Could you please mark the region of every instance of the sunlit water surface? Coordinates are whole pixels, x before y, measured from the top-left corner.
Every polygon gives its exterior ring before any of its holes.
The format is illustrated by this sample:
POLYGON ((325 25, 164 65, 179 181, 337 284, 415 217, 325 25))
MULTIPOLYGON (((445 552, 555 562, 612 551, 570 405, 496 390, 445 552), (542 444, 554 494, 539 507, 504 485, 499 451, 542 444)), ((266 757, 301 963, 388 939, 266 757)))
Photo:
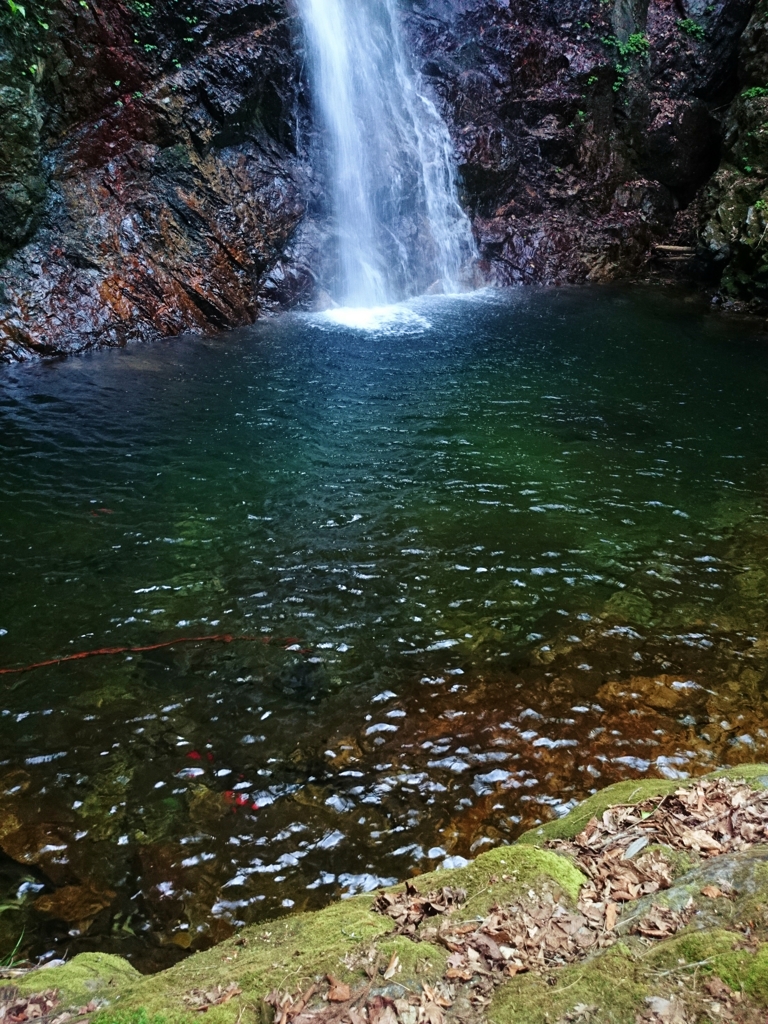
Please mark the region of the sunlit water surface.
POLYGON ((701 315, 696 306, 645 291, 582 290, 426 299, 393 309, 290 316, 213 340, 186 339, 1 372, 0 379, 0 667, 18 666, 73 652, 227 633, 246 638, 99 657, 0 678, 0 954, 22 934, 31 954, 100 949, 127 954, 143 969, 157 968, 250 922, 307 907, 476 854, 566 810, 595 788, 624 777, 697 774, 719 764, 767 758, 765 690, 768 656, 768 352, 743 326, 701 315))

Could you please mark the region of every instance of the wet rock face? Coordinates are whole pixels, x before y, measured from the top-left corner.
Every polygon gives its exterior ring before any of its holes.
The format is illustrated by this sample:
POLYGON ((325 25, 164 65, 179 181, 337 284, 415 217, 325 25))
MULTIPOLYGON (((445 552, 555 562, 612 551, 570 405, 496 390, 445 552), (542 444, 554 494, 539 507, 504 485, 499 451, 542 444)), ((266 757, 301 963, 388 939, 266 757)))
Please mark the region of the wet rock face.
POLYGON ((260 0, 113 3, 64 1, 48 13, 31 0, 24 18, 3 12, 0 75, 0 199, 0 257, 6 256, 0 299, 0 360, 81 350, 96 344, 117 344, 190 330, 211 331, 253 321, 264 308, 291 301, 310 280, 298 259, 287 272, 278 264, 304 212, 309 173, 294 148, 297 73, 292 21, 283 3, 260 0))
MULTIPOLYGON (((455 137, 469 206, 473 212, 481 255, 488 276, 499 283, 573 281, 611 277, 645 270, 653 243, 667 241, 695 242, 699 222, 688 210, 719 165, 724 109, 738 91, 739 43, 755 4, 750 0, 684 0, 617 0, 612 4, 579 0, 515 0, 413 0, 408 6, 411 39, 455 137)), ((752 51, 762 51, 754 31, 748 37, 752 51)))
POLYGON ((741 40, 739 55, 739 71, 743 89, 728 109, 724 119, 723 159, 717 173, 704 191, 705 222, 702 237, 709 259, 721 276, 722 288, 725 297, 760 310, 768 301, 768 94, 768 2, 760 0, 741 40))

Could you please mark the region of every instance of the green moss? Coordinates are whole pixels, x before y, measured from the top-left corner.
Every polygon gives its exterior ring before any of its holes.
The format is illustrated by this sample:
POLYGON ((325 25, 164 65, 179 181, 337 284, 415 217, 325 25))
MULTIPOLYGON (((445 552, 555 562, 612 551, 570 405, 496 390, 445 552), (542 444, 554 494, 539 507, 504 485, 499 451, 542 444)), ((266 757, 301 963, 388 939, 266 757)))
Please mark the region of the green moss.
POLYGON ((740 936, 728 931, 717 929, 703 932, 689 932, 660 944, 646 958, 649 970, 680 972, 681 976, 695 970, 702 974, 716 975, 736 991, 743 990, 750 997, 763 1005, 768 1005, 768 944, 761 944, 755 953, 742 949, 735 949, 740 936))
POLYGON ((150 1017, 145 1009, 143 1008, 133 1011, 114 1011, 108 1010, 97 1013, 93 1019, 93 1024, 167 1024, 168 1019, 165 1015, 157 1014, 150 1017))
POLYGON ((579 965, 569 966, 546 977, 530 974, 519 976, 497 989, 487 1017, 496 1024, 551 1024, 579 1004, 599 1007, 598 1020, 607 1024, 634 1024, 637 1012, 649 990, 642 978, 638 979, 638 971, 635 961, 627 947, 619 944, 600 956, 579 965), (556 978, 555 985, 550 984, 551 978, 556 978))
MULTIPOLYGON (((193 956, 160 975, 143 978, 133 973, 114 989, 122 1007, 146 1010, 146 1014, 164 1014, 174 1023, 188 1011, 183 997, 193 989, 209 990, 236 981, 243 993, 222 1007, 211 1007, 205 1017, 214 1023, 234 1020, 242 1005, 258 1005, 271 988, 296 989, 329 972, 357 985, 367 981, 366 966, 387 964, 397 952, 402 970, 391 980, 417 986, 420 980, 437 978, 444 973, 447 953, 441 947, 388 935, 393 929, 392 920, 372 911, 373 897, 369 894, 332 905, 322 911, 297 915, 262 926, 246 929, 241 936, 193 956)), ((574 902, 585 878, 566 858, 532 847, 509 847, 491 850, 466 867, 424 875, 415 880, 420 892, 448 885, 467 889, 467 902, 455 916, 458 921, 484 916, 494 902, 514 899, 532 889, 539 891, 546 889, 567 902, 574 902)), ((50 980, 68 994, 74 988, 68 972, 79 969, 80 957, 56 971, 59 978, 50 980)), ((83 1001, 79 994, 74 1003, 83 1001)))
POLYGON ((447 967, 448 951, 444 948, 428 943, 416 943, 409 939, 398 936, 378 943, 376 948, 380 954, 380 963, 385 966, 391 962, 393 956, 397 954, 399 961, 399 968, 392 979, 392 983, 397 983, 402 979, 409 987, 413 986, 415 980, 433 982, 442 977, 447 967))
POLYGON ((87 1004, 94 999, 111 999, 130 988, 143 977, 122 957, 98 953, 82 953, 63 966, 32 972, 14 981, 22 994, 31 994, 42 989, 58 989, 63 1006, 79 1007, 87 1004))
POLYGON ((462 920, 486 914, 491 905, 502 900, 514 900, 531 889, 541 889, 543 885, 559 890, 570 903, 575 903, 580 889, 586 880, 583 874, 566 858, 549 851, 516 844, 512 846, 496 848, 482 855, 465 867, 423 875, 414 880, 421 892, 447 885, 465 888, 468 894, 467 902, 455 915, 456 919, 462 920))
POLYGON ((727 778, 733 780, 743 780, 756 789, 768 788, 768 764, 762 763, 757 763, 737 766, 717 771, 704 777, 709 778, 727 778))
POLYGON ((675 849, 665 844, 651 844, 643 851, 643 855, 657 852, 661 854, 670 867, 673 881, 680 878, 698 866, 699 860, 695 855, 686 851, 675 849))
MULTIPOLYGON (((364 984, 372 967, 388 964, 396 952, 402 969, 391 980, 413 988, 444 973, 447 953, 442 947, 393 935, 393 921, 372 911, 373 895, 366 894, 313 913, 305 913, 246 929, 239 936, 189 958, 164 973, 144 978, 120 957, 84 953, 62 967, 34 973, 18 981, 22 992, 38 991, 42 985, 60 989, 64 1007, 78 1008, 96 998, 106 1004, 96 1024, 188 1024, 194 1014, 186 997, 195 989, 207 991, 236 982, 242 993, 222 1006, 211 1006, 205 1015, 209 1024, 231 1024, 246 1009, 261 1021, 264 996, 273 988, 294 991, 331 972, 355 986, 364 984)), ((634 960, 630 949, 621 944, 583 963, 550 973, 546 979, 531 974, 511 979, 497 990, 489 1017, 496 1024, 531 1024, 556 1019, 580 1003, 601 1007, 600 1021, 630 1024, 656 973, 704 960, 723 980, 768 1005, 768 945, 753 954, 733 949, 735 935, 718 928, 705 932, 691 932, 660 944, 634 960)), ((566 817, 527 834, 516 845, 491 850, 463 868, 430 873, 414 880, 420 892, 447 886, 466 888, 467 900, 453 918, 458 921, 485 917, 493 903, 508 903, 531 891, 550 891, 556 899, 573 904, 585 879, 570 860, 540 846, 550 838, 575 836, 593 816, 600 816, 606 808, 672 792, 684 782, 652 779, 619 783, 590 798, 566 817)), ((715 773, 761 786, 768 782, 768 765, 752 765, 715 773)), ((691 866, 680 857, 679 863, 671 857, 676 875, 691 866)), ((753 900, 762 901, 762 873, 753 900)))
POLYGON ((516 842, 523 844, 542 845, 554 839, 571 839, 584 829, 593 817, 600 818, 606 809, 618 804, 634 804, 651 797, 662 796, 675 791, 681 784, 679 780, 641 779, 617 783, 595 794, 580 804, 567 815, 523 834, 516 842))
MULTIPOLYGON (((516 842, 520 844, 543 845, 551 840, 572 838, 582 831, 592 817, 600 818, 606 809, 619 804, 635 804, 649 798, 668 794, 687 784, 685 780, 642 779, 622 781, 598 792, 581 803, 566 816, 524 833, 516 842)), ((725 769, 709 774, 705 778, 725 778, 745 781, 754 788, 768 788, 768 764, 751 764, 725 769)))

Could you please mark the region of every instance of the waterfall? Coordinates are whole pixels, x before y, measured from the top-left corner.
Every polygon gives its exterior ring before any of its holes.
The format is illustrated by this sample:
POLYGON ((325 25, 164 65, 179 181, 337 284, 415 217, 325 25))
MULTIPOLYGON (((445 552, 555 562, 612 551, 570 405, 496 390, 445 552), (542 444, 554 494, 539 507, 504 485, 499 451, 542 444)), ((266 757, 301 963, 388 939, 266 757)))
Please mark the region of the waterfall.
POLYGON ((328 173, 338 244, 338 273, 334 296, 346 306, 381 306, 424 291, 434 285, 447 292, 459 291, 468 275, 476 252, 469 222, 457 199, 457 178, 452 145, 446 125, 409 64, 402 37, 395 0, 297 0, 310 51, 309 73, 315 101, 327 144, 328 173))

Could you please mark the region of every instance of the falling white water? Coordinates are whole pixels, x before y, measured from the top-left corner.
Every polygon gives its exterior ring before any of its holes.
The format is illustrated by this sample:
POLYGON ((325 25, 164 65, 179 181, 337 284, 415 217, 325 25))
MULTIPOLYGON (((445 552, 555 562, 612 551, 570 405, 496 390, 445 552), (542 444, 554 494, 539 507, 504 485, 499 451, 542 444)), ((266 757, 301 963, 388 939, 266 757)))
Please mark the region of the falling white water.
POLYGON ((406 59, 395 0, 297 0, 310 48, 310 76, 317 106, 327 138, 329 171, 339 251, 339 280, 335 298, 348 307, 380 307, 431 288, 457 292, 469 276, 475 250, 469 221, 459 203, 453 149, 446 126, 406 59))

